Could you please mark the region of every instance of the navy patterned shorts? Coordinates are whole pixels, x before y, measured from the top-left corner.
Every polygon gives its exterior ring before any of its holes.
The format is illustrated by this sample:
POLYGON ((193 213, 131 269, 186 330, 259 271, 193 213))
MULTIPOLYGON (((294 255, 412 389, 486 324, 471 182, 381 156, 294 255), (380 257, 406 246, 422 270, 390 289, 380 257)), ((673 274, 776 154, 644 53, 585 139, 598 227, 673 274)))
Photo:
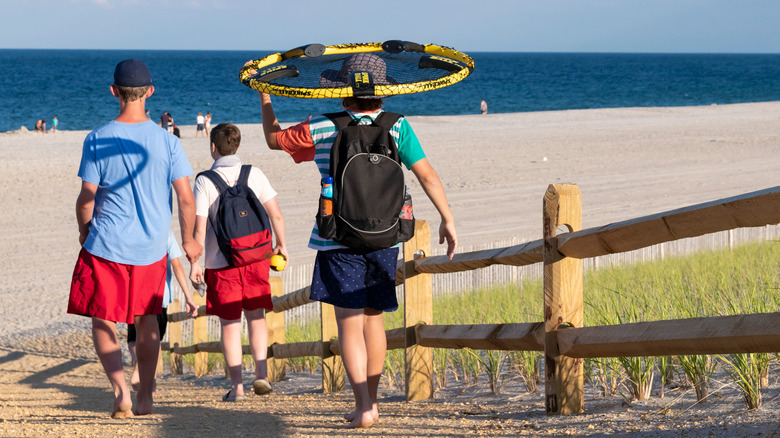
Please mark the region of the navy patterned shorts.
POLYGON ((395 278, 396 266, 399 249, 396 247, 387 249, 372 251, 341 249, 317 252, 312 281, 310 298, 342 308, 356 309, 369 308, 386 312, 397 311, 398 303, 395 292, 395 278))

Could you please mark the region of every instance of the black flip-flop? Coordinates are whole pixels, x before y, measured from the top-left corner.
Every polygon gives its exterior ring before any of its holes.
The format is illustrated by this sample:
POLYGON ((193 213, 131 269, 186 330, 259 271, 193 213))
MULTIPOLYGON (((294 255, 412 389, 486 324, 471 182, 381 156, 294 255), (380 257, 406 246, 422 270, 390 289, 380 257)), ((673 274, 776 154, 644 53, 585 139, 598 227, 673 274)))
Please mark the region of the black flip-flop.
POLYGON ((232 390, 231 388, 222 398, 222 402, 233 402, 242 401, 246 400, 246 396, 231 396, 232 390))

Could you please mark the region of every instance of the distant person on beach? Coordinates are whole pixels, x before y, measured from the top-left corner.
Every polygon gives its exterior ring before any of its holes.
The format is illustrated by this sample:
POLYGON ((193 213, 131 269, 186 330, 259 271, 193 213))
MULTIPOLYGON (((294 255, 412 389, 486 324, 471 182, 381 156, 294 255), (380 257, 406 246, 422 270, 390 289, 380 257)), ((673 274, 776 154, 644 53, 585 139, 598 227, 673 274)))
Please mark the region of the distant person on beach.
POLYGON ((174 131, 174 119, 171 113, 168 113, 168 123, 167 128, 168 132, 172 133, 173 135, 174 131))
POLYGON ((167 263, 167 244, 172 214, 172 190, 176 191, 183 249, 191 263, 200 257, 203 248, 194 238, 195 202, 188 178, 193 171, 178 139, 160 129, 144 115, 145 103, 154 91, 149 70, 143 61, 129 59, 116 64, 111 92, 117 99, 119 106, 117 118, 87 135, 84 142, 78 174, 82 180, 81 189, 76 202, 76 215, 81 249, 73 274, 67 313, 91 317, 94 348, 113 389, 114 400, 111 415, 114 419, 153 413, 153 387, 160 345, 157 315, 161 313, 167 263), (135 324, 137 333, 136 346, 140 381, 135 410, 125 377, 120 346, 116 331, 116 322, 135 324))
POLYGON ((483 115, 488 113, 488 106, 484 99, 481 100, 480 108, 481 112, 483 115))
MULTIPOLYGON (((394 312, 398 307, 395 291, 395 273, 399 250, 398 246, 372 251, 351 249, 334 241, 320 237, 315 224, 308 245, 317 252, 311 287, 311 299, 334 305, 339 334, 338 339, 342 357, 355 399, 354 410, 344 416, 351 428, 370 427, 378 418, 377 393, 386 353, 386 338, 383 321, 383 312, 394 312)), ((330 175, 330 155, 338 130, 331 119, 320 115, 286 129, 281 129, 268 94, 260 93, 262 122, 268 148, 288 152, 296 163, 314 161, 323 179, 330 175)), ((398 152, 404 165, 413 172, 440 215, 439 240, 442 244, 446 239, 448 258, 453 257, 457 244, 455 225, 442 184, 437 174, 426 158, 419 142, 407 120, 402 117, 392 126, 391 133, 397 140, 398 152)), ((376 119, 382 112, 383 101, 379 96, 345 97, 341 102, 348 116, 355 120, 376 119)), ((369 71, 377 83, 385 82, 385 64, 376 55, 358 54, 345 59, 340 72, 369 71)), ((348 86, 349 79, 341 75, 335 86, 348 86)), ((323 75, 321 80, 336 81, 323 75)))
POLYGON ((56 132, 57 130, 58 124, 58 120, 57 116, 54 116, 52 122, 52 127, 51 132, 56 132))
MULTIPOLYGON (((214 226, 216 222, 220 193, 212 180, 202 175, 195 179, 194 191, 197 208, 195 227, 195 239, 205 247, 205 277, 207 300, 207 314, 218 316, 220 320, 222 347, 231 382, 231 388, 221 399, 227 403, 246 399, 242 378, 242 328, 241 319, 242 309, 247 321, 249 342, 255 364, 254 392, 259 395, 271 393, 272 387, 267 376, 267 362, 268 334, 264 311, 273 309, 269 279, 270 259, 266 259, 242 266, 233 267, 220 250, 214 226)), ((210 138, 210 151, 214 162, 211 169, 217 172, 228 186, 234 186, 238 181, 242 168, 242 161, 236 153, 240 145, 241 135, 238 127, 229 123, 222 123, 213 128, 210 138)), ((249 174, 248 185, 267 212, 276 241, 273 252, 287 257, 284 220, 276 199, 276 193, 267 178, 259 168, 252 167, 249 174)), ((203 284, 204 274, 198 262, 193 262, 190 278, 194 285, 203 284)))
POLYGON ((35 126, 35 131, 38 132, 45 133, 47 132, 46 123, 44 119, 38 119, 35 126))
POLYGON ((211 124, 212 116, 210 112, 207 112, 207 113, 204 118, 204 122, 205 134, 206 137, 209 137, 210 135, 211 124))
POLYGON ((161 116, 161 121, 160 125, 162 128, 167 130, 168 129, 168 125, 169 117, 167 110, 166 112, 165 110, 161 116))
POLYGON ((177 137, 177 138, 181 138, 180 130, 176 124, 173 124, 173 135, 177 137))
MULTIPOLYGON (((167 265, 166 278, 162 303, 162 311, 157 317, 157 322, 159 330, 159 338, 163 339, 167 329, 167 309, 169 304, 173 302, 174 278, 176 279, 184 295, 186 311, 189 316, 193 318, 197 317, 197 307, 190 292, 186 275, 179 259, 182 254, 181 249, 178 244, 172 231, 169 229, 167 245, 167 265)), ((140 382, 136 350, 136 331, 134 323, 128 325, 127 341, 128 349, 130 353, 133 365, 133 369, 130 380, 131 386, 133 390, 138 391, 140 382)))
POLYGON ((196 119, 196 134, 195 138, 202 134, 205 138, 204 128, 205 130, 205 118, 202 114, 201 112, 198 112, 196 119))

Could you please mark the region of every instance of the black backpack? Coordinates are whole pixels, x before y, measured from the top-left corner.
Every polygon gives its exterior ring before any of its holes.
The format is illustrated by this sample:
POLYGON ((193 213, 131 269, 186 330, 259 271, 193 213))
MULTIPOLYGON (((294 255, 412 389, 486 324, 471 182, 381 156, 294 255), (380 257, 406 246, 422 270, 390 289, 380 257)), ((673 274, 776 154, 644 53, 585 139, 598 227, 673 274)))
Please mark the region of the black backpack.
POLYGON ((335 124, 338 132, 331 150, 329 175, 333 178, 333 215, 324 216, 318 212, 317 220, 320 237, 333 240, 350 248, 365 250, 385 249, 410 239, 414 233, 414 218, 399 218, 406 199, 410 203, 411 199, 406 192, 403 169, 396 143, 389 130, 402 115, 383 111, 369 124, 360 124, 360 120, 354 120, 347 112, 324 114, 335 124))
POLYGON ((236 185, 229 187, 219 174, 213 170, 204 171, 198 174, 209 178, 214 184, 220 194, 219 203, 215 220, 209 220, 215 233, 220 250, 230 265, 234 267, 246 265, 270 258, 273 254, 270 221, 264 208, 248 184, 248 180, 252 165, 243 165, 236 185))

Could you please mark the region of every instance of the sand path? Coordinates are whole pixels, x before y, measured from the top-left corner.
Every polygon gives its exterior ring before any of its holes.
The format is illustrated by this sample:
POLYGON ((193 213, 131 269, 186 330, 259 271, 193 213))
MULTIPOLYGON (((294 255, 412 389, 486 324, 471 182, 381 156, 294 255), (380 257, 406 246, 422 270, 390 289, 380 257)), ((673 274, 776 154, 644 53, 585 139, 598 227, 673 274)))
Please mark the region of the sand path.
MULTIPOLYGON (((777 156, 780 151, 780 102, 675 108, 638 108, 409 118, 429 158, 443 180, 456 221, 461 245, 475 245, 512 239, 535 240, 541 235, 541 199, 549 183, 576 182, 582 190, 584 227, 590 227, 754 191, 778 185, 777 156)), ((0 148, 7 152, 0 164, 0 228, 0 256, 3 261, 0 289, 0 368, 3 378, 0 394, 0 436, 25 434, 5 427, 33 423, 40 428, 67 427, 70 423, 118 426, 103 419, 102 401, 107 395, 94 389, 106 387, 87 337, 88 319, 65 315, 69 279, 78 250, 74 205, 81 181, 76 176, 84 133, 61 131, 54 134, 0 133, 0 148), (41 406, 23 414, 27 401, 41 406), (59 376, 72 379, 64 384, 50 383, 59 376)), ((316 204, 318 177, 312 164, 295 165, 287 155, 266 149, 260 125, 240 125, 243 135, 241 158, 264 169, 279 194, 278 199, 286 218, 292 264, 311 262, 315 253, 305 248, 316 204)), ((145 419, 127 426, 131 436, 158 430, 197 431, 179 421, 188 404, 176 397, 205 391, 202 414, 217 418, 225 409, 238 413, 250 407, 234 408, 212 405, 217 391, 173 378, 173 388, 163 403, 172 419, 145 419)), ((195 127, 183 127, 183 145, 194 168, 199 171, 211 165, 206 139, 193 137, 195 127)), ((410 181, 416 216, 438 226, 435 212, 415 181, 410 181)), ((446 425, 430 424, 432 435, 455 434, 470 414, 448 408, 446 425)), ((385 409, 396 410, 397 429, 389 434, 404 435, 404 427, 418 423, 414 409, 401 402, 385 409)), ((293 434, 313 435, 318 423, 333 421, 326 403, 305 411, 318 410, 311 430, 293 429, 293 434)), ((270 410, 265 416, 285 423, 296 417, 270 410)), ((303 398, 319 399, 304 390, 303 398)))

